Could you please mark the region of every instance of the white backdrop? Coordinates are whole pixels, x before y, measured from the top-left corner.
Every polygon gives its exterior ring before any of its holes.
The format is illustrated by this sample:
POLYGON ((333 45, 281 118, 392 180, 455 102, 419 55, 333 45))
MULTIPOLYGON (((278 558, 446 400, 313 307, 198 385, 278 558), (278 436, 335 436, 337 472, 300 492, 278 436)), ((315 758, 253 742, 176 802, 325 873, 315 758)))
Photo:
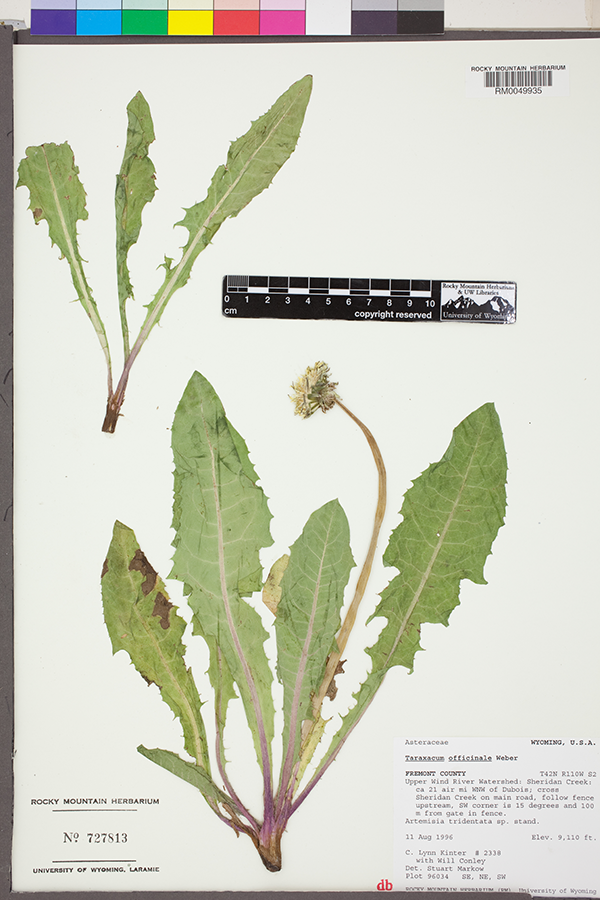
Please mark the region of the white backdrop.
MULTIPOLYGON (((597 42, 545 41, 539 43, 106 46, 16 46, 15 161, 31 143, 70 141, 87 194, 89 220, 78 227, 86 271, 118 358, 119 334, 114 267, 114 182, 123 154, 127 103, 140 88, 151 106, 157 137, 150 150, 160 191, 145 211, 141 240, 130 254, 138 320, 162 279, 162 255, 175 257, 187 234, 172 227, 186 207, 200 200, 229 146, 294 81, 311 71, 315 85, 297 150, 267 190, 224 226, 198 260, 187 288, 176 294, 134 366, 116 435, 101 434, 106 397, 102 355, 85 313, 75 304, 68 266, 50 246, 45 222, 34 228, 25 188, 16 196, 16 713, 15 890, 80 889, 133 890, 370 890, 392 870, 392 744, 396 736, 599 736, 597 541, 598 257, 600 48, 597 42), (101 610, 99 577, 115 518, 133 527, 147 557, 164 578, 170 572, 172 481, 170 429, 176 404, 195 368, 211 381, 247 444, 272 510, 274 546, 263 554, 266 569, 295 540, 313 509, 338 496, 350 520, 354 557, 362 560, 369 538, 377 485, 373 463, 361 434, 340 411, 304 422, 292 416, 289 383, 318 358, 329 362, 343 399, 368 425, 380 443, 389 473, 389 505, 380 548, 384 549, 411 480, 446 450, 453 427, 480 404, 493 400, 500 416, 509 460, 508 515, 485 568, 488 586, 464 585, 449 627, 425 626, 413 676, 393 669, 368 714, 287 829, 282 873, 267 874, 251 844, 219 823, 197 791, 138 755, 137 744, 182 751, 180 729, 155 689, 147 687, 122 653, 113 658, 101 610), (518 281, 517 324, 506 326, 228 320, 220 312, 221 278, 229 273, 518 281), (67 819, 31 805, 31 798, 158 797, 161 804, 102 827, 129 831, 128 853, 160 873, 98 877, 33 874, 33 869, 69 857, 62 841, 67 819), (571 84, 569 97, 465 98, 467 65, 567 63, 571 84)), ((226 731, 233 779, 258 814, 261 797, 241 716, 226 731)), ((375 639, 381 621, 353 636, 335 708, 343 710, 370 662, 362 650, 375 639)), ((393 573, 376 564, 360 616, 364 622, 393 573)), ((208 694, 199 640, 186 637, 200 689, 208 694)), ((172 601, 182 603, 178 584, 168 583, 172 601)), ((90 817, 81 831, 98 830, 90 817)))

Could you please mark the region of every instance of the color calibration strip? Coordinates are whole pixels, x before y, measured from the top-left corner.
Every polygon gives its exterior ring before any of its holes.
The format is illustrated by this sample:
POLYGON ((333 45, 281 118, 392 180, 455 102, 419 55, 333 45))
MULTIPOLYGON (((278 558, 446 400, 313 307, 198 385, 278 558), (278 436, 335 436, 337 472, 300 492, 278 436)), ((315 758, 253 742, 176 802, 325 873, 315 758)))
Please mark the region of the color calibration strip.
POLYGON ((442 33, 444 29, 443 0, 32 0, 31 35, 205 35, 306 36, 347 35, 362 36, 442 33))

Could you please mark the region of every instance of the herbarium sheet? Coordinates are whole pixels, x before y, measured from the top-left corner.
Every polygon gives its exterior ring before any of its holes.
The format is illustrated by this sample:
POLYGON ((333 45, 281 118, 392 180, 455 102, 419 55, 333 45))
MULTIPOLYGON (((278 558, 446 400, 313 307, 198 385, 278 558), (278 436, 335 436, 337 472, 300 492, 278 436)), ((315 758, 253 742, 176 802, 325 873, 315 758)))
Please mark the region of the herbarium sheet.
POLYGON ((14 883, 17 891, 509 889, 591 896, 599 890, 598 747, 597 445, 599 232, 600 46, 597 41, 450 42, 15 47, 16 685, 14 883))

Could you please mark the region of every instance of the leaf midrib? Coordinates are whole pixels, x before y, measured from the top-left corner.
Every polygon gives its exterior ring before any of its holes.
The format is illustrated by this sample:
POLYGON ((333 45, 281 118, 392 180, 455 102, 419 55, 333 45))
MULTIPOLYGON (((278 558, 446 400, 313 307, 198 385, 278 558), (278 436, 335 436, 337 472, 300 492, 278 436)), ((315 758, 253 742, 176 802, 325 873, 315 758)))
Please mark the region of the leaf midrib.
POLYGON ((167 283, 145 322, 133 348, 131 356, 137 355, 141 347, 168 300, 175 289, 175 285, 181 273, 214 216, 239 183, 245 173, 258 154, 280 126, 281 122, 287 117, 298 98, 295 97, 274 125, 264 140, 254 152, 242 169, 237 178, 227 190, 221 199, 212 209, 197 232, 188 249, 183 255, 172 276, 167 283))
POLYGON ((151 642, 154 646, 157 654, 164 666, 172 685, 175 687, 175 692, 181 699, 186 710, 193 731, 195 751, 197 765, 204 769, 204 767, 201 761, 203 756, 202 749, 202 741, 193 712, 192 708, 176 677, 172 672, 169 663, 164 655, 157 639, 149 625, 140 612, 136 602, 134 605, 134 612, 139 622, 145 631, 151 642))
POLYGON ((292 713, 290 723, 290 747, 294 744, 300 700, 300 696, 304 679, 310 648, 312 641, 322 575, 326 554, 329 547, 329 541, 333 520, 332 513, 327 529, 322 551, 319 562, 319 567, 313 592, 313 599, 306 637, 302 648, 294 690, 292 706, 292 713))
POLYGON ((453 521, 464 492, 468 479, 480 442, 482 431, 480 430, 474 446, 457 496, 431 556, 430 561, 424 573, 406 614, 401 624, 396 638, 384 664, 384 670, 388 668, 391 660, 417 605, 444 543, 448 531, 453 521))
POLYGON ((213 495, 216 510, 219 568, 221 591, 228 625, 237 655, 242 667, 250 693, 253 708, 259 732, 263 769, 265 778, 270 771, 270 764, 268 746, 260 702, 255 682, 240 641, 233 619, 226 579, 225 564, 223 530, 219 492, 219 484, 217 479, 215 453, 205 415, 204 404, 200 402, 199 407, 211 460, 211 472, 213 495))
POLYGON ((96 311, 84 276, 82 267, 77 258, 77 254, 70 237, 53 175, 45 149, 44 145, 41 145, 55 203, 63 233, 65 238, 70 256, 69 262, 76 275, 82 297, 82 302, 93 324, 105 356, 108 368, 108 382, 109 396, 112 391, 112 378, 110 354, 102 323, 96 311))

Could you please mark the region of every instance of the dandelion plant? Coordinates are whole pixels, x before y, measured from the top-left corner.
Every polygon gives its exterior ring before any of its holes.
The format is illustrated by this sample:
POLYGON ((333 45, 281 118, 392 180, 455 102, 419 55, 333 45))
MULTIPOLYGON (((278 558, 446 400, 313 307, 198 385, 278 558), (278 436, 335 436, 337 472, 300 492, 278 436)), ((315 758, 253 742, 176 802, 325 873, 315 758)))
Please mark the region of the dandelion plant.
POLYGON ((18 186, 27 186, 30 193, 30 205, 36 225, 43 219, 47 221, 51 243, 56 244, 69 265, 77 297, 92 324, 105 359, 108 397, 102 431, 113 433, 120 415, 132 366, 153 329, 158 323, 173 294, 187 283, 195 261, 227 218, 236 216, 253 198, 266 189, 295 149, 312 89, 312 77, 308 75, 292 85, 263 116, 254 121, 248 132, 231 144, 226 163, 217 168, 204 200, 186 209, 184 218, 176 224, 188 230, 188 239, 177 262, 166 256, 161 264, 165 271, 163 283, 146 307, 146 316, 132 344, 127 315, 127 303, 134 295, 127 262, 129 250, 138 240, 142 225, 142 212, 156 192, 155 169, 148 153, 155 136, 149 105, 140 91, 127 106, 128 124, 123 162, 117 176, 115 193, 117 294, 122 335, 123 369, 115 387, 113 377, 113 366, 107 332, 86 276, 78 245, 77 222, 87 220, 86 195, 70 145, 49 143, 27 148, 25 158, 20 162, 18 186))
POLYGON ((249 836, 268 871, 281 869, 281 839, 291 817, 310 795, 365 714, 391 667, 402 666, 412 671, 422 623, 447 623, 458 602, 462 578, 484 585, 483 566, 505 515, 506 454, 499 419, 492 403, 485 403, 456 426, 446 453, 418 477, 404 496, 400 522, 392 531, 382 562, 397 570, 375 605, 367 589, 386 507, 386 469, 373 434, 342 401, 326 364, 319 361, 293 383, 295 412, 303 417, 339 409, 349 416, 368 440, 379 476, 372 537, 351 600, 343 604, 353 562, 348 521, 338 500, 330 499, 310 516, 301 534, 272 565, 265 580, 260 557, 272 544, 269 508, 244 440, 231 424, 214 389, 200 373, 194 373, 177 408, 171 433, 174 462, 173 567, 169 577, 182 582, 192 618, 192 634, 207 644, 215 731, 215 748, 208 747, 201 700, 191 670, 185 665, 184 622, 171 602, 165 584, 143 553, 132 529, 116 521, 101 580, 105 619, 114 652, 124 649, 148 684, 155 684, 182 726, 184 757, 169 749, 138 747, 140 754, 198 789, 214 813, 237 834, 249 836), (328 738, 322 709, 336 694, 335 679, 343 673, 342 656, 355 623, 358 606, 366 595, 373 617, 386 621, 376 641, 367 650, 372 666, 334 736, 328 738), (263 807, 253 812, 245 802, 243 785, 233 786, 227 770, 224 740, 229 706, 238 701, 243 706, 263 784, 263 807), (263 646, 268 634, 262 619, 271 617, 277 648, 276 676, 283 687, 283 733, 274 735, 273 674, 263 646), (263 617, 245 600, 260 590, 268 613, 263 617), (281 763, 275 771, 273 747, 279 741, 281 763))

